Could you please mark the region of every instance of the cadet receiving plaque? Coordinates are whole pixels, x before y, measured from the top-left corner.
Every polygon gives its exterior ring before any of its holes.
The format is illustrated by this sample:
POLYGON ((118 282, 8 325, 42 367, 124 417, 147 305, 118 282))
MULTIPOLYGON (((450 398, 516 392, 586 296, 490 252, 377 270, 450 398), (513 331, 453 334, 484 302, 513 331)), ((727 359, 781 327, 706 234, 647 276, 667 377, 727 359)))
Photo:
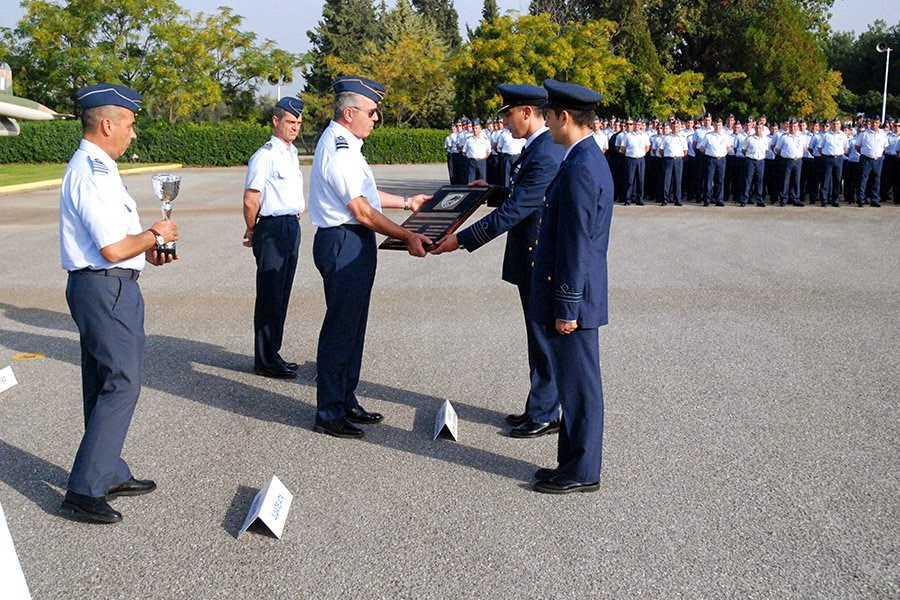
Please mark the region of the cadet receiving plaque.
MULTIPOLYGON (((431 199, 421 205, 418 211, 401 224, 402 228, 422 234, 435 241, 454 231, 466 221, 475 211, 480 206, 499 191, 499 186, 482 186, 448 185, 437 190, 431 199)), ((379 247, 380 249, 395 250, 406 250, 406 245, 398 239, 388 238, 379 247)))

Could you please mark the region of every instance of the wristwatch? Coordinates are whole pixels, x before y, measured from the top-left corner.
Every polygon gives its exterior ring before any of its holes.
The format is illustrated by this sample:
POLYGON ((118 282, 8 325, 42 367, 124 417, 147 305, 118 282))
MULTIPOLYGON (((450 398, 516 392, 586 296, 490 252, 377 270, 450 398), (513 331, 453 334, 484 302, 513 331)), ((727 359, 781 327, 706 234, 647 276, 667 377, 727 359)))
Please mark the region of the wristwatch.
POLYGON ((151 228, 147 230, 152 233, 155 236, 156 244, 161 247, 165 245, 165 239, 160 233, 155 230, 151 228))

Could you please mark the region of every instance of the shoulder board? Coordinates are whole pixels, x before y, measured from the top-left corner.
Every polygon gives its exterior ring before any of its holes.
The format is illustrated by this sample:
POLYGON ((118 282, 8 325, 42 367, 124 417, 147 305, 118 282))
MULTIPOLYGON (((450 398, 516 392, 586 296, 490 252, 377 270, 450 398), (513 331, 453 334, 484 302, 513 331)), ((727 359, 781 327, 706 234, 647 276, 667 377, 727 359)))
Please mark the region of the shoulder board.
POLYGON ((267 150, 271 150, 273 147, 272 142, 270 141, 263 144, 262 148, 267 150))
POLYGON ((91 166, 92 170, 95 175, 109 175, 109 168, 99 159, 95 158, 91 160, 91 166))
POLYGON ((342 136, 335 137, 335 146, 337 150, 342 149, 349 149, 349 144, 346 139, 342 136))

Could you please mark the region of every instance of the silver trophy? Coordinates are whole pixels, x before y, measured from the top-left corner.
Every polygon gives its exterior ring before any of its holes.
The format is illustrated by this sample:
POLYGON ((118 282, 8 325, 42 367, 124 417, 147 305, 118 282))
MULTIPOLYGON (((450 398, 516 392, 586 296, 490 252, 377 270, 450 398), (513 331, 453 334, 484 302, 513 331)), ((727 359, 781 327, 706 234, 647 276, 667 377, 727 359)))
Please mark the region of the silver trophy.
MULTIPOLYGON (((168 173, 154 174, 151 178, 154 192, 157 198, 161 203, 161 208, 164 219, 170 220, 172 209, 172 203, 178 195, 180 187, 180 183, 181 179, 180 175, 168 173)), ((168 242, 162 246, 157 245, 157 250, 160 254, 175 255, 176 242, 168 242)))

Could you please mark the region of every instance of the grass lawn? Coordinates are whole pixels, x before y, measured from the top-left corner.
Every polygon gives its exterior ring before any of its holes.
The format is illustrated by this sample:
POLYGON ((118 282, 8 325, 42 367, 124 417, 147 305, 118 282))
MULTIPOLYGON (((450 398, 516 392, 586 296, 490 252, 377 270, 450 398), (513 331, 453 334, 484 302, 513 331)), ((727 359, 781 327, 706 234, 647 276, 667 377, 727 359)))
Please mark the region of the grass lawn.
MULTIPOLYGON (((64 163, 37 163, 33 164, 6 164, 0 165, 0 186, 14 185, 61 178, 66 166, 64 163)), ((144 163, 133 164, 129 163, 119 163, 119 171, 126 171, 132 168, 153 166, 152 164, 144 163)))

